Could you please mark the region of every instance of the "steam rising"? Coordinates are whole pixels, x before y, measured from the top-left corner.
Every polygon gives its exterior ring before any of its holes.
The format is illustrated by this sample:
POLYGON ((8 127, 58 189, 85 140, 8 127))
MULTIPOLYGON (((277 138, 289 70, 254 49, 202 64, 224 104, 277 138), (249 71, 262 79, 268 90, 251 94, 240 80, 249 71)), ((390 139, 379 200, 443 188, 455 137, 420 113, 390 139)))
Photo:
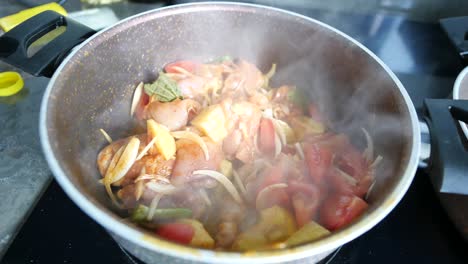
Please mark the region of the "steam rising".
MULTIPOLYGON (((244 59, 256 65, 265 73, 273 63, 277 63, 277 72, 272 81, 271 87, 277 87, 283 84, 293 85, 304 91, 325 116, 332 130, 349 135, 353 143, 362 151, 366 148, 362 127, 369 132, 375 143, 375 153, 384 157, 376 172, 377 182, 369 199, 370 203, 378 204, 395 181, 401 169, 400 164, 405 157, 404 147, 409 136, 408 121, 401 118, 406 110, 395 84, 383 68, 364 51, 338 34, 317 24, 274 11, 265 10, 265 12, 244 7, 234 7, 228 12, 221 12, 218 7, 207 11, 201 11, 196 8, 185 10, 183 15, 175 12, 168 17, 152 16, 153 20, 145 20, 119 32, 108 40, 122 56, 111 57, 104 45, 96 45, 93 58, 85 58, 88 69, 84 69, 82 86, 90 85, 83 80, 96 81, 96 88, 103 88, 103 95, 99 98, 89 98, 91 107, 80 105, 75 107, 81 110, 83 115, 91 116, 96 127, 106 129, 113 138, 133 133, 122 133, 122 128, 134 125, 128 115, 133 89, 140 81, 153 82, 163 65, 181 59, 189 59, 204 62, 226 55, 244 59), (105 71, 98 75, 94 70, 107 66, 105 71), (148 35, 148 28, 155 30, 148 35)), ((232 222, 240 215, 253 218, 245 222, 255 222, 255 214, 246 210, 245 205, 235 203, 229 195, 225 195, 221 206, 210 208, 210 213, 218 216, 221 221, 232 222)), ((83 146, 79 141, 76 146, 84 158, 94 161, 97 144, 83 146)), ((94 162, 87 165, 79 165, 83 171, 82 175, 95 175, 94 162)), ((202 205, 213 200, 204 196, 190 198, 202 205)), ((192 186, 177 198, 188 199, 187 193, 196 193, 196 186, 192 186)), ((171 202, 164 195, 159 202, 159 206, 170 206, 171 202)), ((244 183, 260 174, 254 173, 243 177, 244 183)), ((90 123, 88 119, 76 123, 90 123)), ((206 226, 210 230, 219 228, 206 226)), ((292 162, 288 167, 296 166, 292 162)), ((246 185, 247 193, 250 186, 246 185)))

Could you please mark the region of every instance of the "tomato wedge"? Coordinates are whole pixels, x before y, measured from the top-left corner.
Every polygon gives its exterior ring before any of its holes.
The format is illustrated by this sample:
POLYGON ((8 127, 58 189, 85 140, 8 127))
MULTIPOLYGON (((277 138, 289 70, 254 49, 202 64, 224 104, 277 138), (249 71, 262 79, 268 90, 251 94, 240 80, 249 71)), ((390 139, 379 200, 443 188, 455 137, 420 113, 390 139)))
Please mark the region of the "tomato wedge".
POLYGON ((298 227, 301 227, 316 218, 318 212, 320 201, 320 192, 318 188, 314 185, 295 181, 291 181, 288 185, 288 192, 293 196, 291 198, 296 220, 298 227))
POLYGON ((183 223, 169 223, 161 225, 158 229, 157 228, 156 234, 168 240, 182 244, 186 245, 190 243, 193 237, 195 232, 193 227, 191 225, 183 223))
POLYGON ((305 155, 305 159, 309 170, 309 174, 312 180, 317 184, 321 184, 328 171, 331 166, 332 160, 332 153, 330 149, 325 146, 318 144, 305 144, 304 151, 305 155))
POLYGON ((273 123, 274 122, 270 119, 266 118, 262 118, 260 122, 259 128, 258 139, 258 146, 260 151, 265 154, 273 154, 275 151, 275 131, 273 123))
POLYGON ((367 192, 373 181, 373 176, 369 169, 369 164, 360 152, 351 145, 344 149, 340 155, 336 159, 336 167, 348 175, 347 177, 343 177, 342 173, 337 172, 337 170, 331 170, 330 176, 330 180, 333 186, 338 192, 352 194, 362 198, 367 192))
POLYGON ((199 65, 198 63, 191 61, 185 60, 182 60, 167 64, 164 68, 164 71, 167 73, 180 73, 180 71, 176 67, 181 68, 189 72, 194 73, 198 67, 199 65))
POLYGON ((363 213, 363 212, 368 206, 366 202, 357 196, 344 194, 335 193, 330 196, 325 200, 323 205, 320 211, 320 221, 323 226, 330 230, 335 230, 340 228, 350 223, 356 218, 363 213))

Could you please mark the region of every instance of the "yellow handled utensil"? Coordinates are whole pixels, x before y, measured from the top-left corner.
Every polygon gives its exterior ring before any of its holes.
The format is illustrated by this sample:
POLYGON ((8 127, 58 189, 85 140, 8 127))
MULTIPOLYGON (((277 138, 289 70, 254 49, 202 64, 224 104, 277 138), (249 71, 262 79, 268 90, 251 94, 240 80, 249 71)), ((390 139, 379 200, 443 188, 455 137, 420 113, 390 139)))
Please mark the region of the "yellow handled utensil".
POLYGON ((1 72, 0 75, 0 96, 3 97, 9 96, 13 95, 17 93, 22 89, 24 85, 24 81, 19 73, 10 71, 11 72, 1 72))

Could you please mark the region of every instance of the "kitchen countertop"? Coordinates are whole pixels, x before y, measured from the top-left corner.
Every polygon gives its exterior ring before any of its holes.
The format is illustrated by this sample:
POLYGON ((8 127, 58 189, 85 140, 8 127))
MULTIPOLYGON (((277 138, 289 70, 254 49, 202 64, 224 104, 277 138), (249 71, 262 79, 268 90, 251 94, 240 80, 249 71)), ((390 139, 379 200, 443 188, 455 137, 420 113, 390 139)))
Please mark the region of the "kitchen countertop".
MULTIPOLYGON (((362 15, 345 14, 333 12, 314 11, 309 9, 307 15, 329 24, 352 36, 373 51, 394 71, 407 88, 418 111, 421 109, 423 98, 439 98, 449 96, 454 78, 462 67, 455 52, 451 50, 447 40, 442 31, 434 30, 437 25, 410 21, 402 17, 376 14, 362 15), (399 54, 395 55, 394 50, 398 50, 399 54)), ((48 82, 48 78, 39 78, 23 74, 25 86, 21 93, 11 98, 0 98, 0 158, 0 211, 3 215, 0 219, 0 259, 35 204, 52 179, 50 172, 41 151, 38 132, 38 119, 41 97, 48 82)), ((110 6, 120 19, 125 17, 160 5, 122 3, 110 6)), ((18 10, 21 7, 9 5, 7 9, 0 2, 0 17, 18 10)), ((69 1, 65 7, 70 11, 77 10, 81 7, 77 1, 69 1)), ((0 71, 11 70, 9 66, 0 63, 0 71)), ((300 13, 304 13, 303 9, 291 6, 290 10, 300 13)))

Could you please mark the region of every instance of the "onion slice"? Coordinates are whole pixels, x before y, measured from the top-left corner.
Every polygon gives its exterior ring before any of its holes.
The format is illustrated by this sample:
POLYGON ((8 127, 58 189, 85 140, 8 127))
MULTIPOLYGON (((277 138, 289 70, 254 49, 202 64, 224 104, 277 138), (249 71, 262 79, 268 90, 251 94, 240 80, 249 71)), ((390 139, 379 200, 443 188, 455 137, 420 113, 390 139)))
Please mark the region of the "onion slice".
POLYGON ((334 167, 334 168, 343 179, 347 182, 353 186, 356 186, 358 183, 358 181, 347 173, 343 171, 336 167, 334 167))
POLYGON ((148 151, 154 144, 156 141, 157 137, 154 137, 145 147, 136 158, 136 160, 140 160, 148 151))
POLYGON ((277 133, 275 131, 275 157, 276 157, 281 153, 282 147, 281 141, 277 133))
POLYGON ((112 139, 105 130, 101 128, 100 131, 103 135, 104 137, 108 142, 108 143, 112 143, 113 141, 112 139))
POLYGON ((135 89, 133 96, 131 107, 130 116, 133 116, 134 112, 135 111, 138 104, 142 95, 143 91, 143 86, 144 86, 143 82, 140 82, 135 89))
POLYGON ((174 193, 177 189, 176 187, 171 184, 166 184, 155 182, 149 182, 145 184, 148 188, 155 192, 165 194, 170 194, 174 193))
POLYGON ((159 193, 155 195, 151 202, 148 213, 147 218, 148 221, 150 221, 152 220, 154 216, 158 205, 160 200, 164 194, 160 193, 159 193))
POLYGON ((144 191, 144 182, 142 181, 138 181, 137 183, 136 181, 135 188, 135 198, 137 202, 141 197, 144 191))
POLYGON ((116 198, 112 191, 111 187, 111 183, 106 176, 107 174, 108 176, 109 171, 114 169, 122 154, 124 150, 124 148, 123 146, 119 148, 112 158, 107 169, 103 179, 101 179, 101 180, 105 187, 107 193, 115 205, 119 206, 119 203, 118 203, 116 198))
POLYGON ((209 160, 209 153, 208 148, 205 141, 198 135, 190 131, 173 131, 175 132, 171 132, 171 134, 174 138, 181 139, 181 138, 190 140, 196 143, 197 143, 204 153, 205 157, 205 160, 209 160))
POLYGON ((193 172, 193 175, 199 175, 208 176, 215 179, 223 185, 237 203, 242 203, 241 197, 240 196, 237 190, 230 180, 223 174, 219 172, 212 170, 197 170, 193 172))
POLYGON ((266 187, 259 192, 256 198, 256 202, 255 202, 257 210, 258 209, 259 209, 261 205, 261 203, 264 198, 266 194, 277 189, 286 188, 288 187, 288 185, 284 183, 276 183, 278 184, 273 184, 266 187))
POLYGON ((212 205, 212 203, 205 189, 200 189, 199 192, 201 196, 207 205, 210 206, 212 205))
POLYGON ((303 160, 305 159, 305 155, 301 144, 298 142, 294 144, 295 147, 301 159, 303 160))
POLYGON ((376 180, 374 180, 372 184, 370 186, 364 198, 367 202, 368 199, 370 194, 374 187, 376 183, 376 180))
POLYGON ((374 169, 383 159, 383 157, 379 155, 378 155, 376 159, 374 160, 370 166, 371 169, 374 169))
POLYGON ((283 145, 286 145, 287 143, 286 137, 284 131, 279 123, 279 120, 273 118, 270 120, 272 120, 275 130, 275 131, 278 135, 280 140, 283 145))
POLYGON ((246 189, 243 184, 241 179, 240 178, 239 174, 235 171, 233 169, 232 173, 233 171, 233 177, 241 192, 244 196, 245 196, 247 192, 246 189))
POLYGON ((365 136, 367 144, 367 148, 364 150, 363 155, 369 163, 373 158, 374 154, 374 145, 371 137, 367 130, 365 128, 361 128, 365 136))
POLYGON ((181 67, 177 66, 172 66, 172 70, 173 69, 179 72, 180 73, 184 74, 188 76, 195 76, 194 74, 181 67))
POLYGON ((136 159, 138 152, 140 141, 137 137, 132 137, 127 144, 114 168, 109 168, 106 173, 105 180, 111 184, 119 180, 124 177, 126 173, 130 170, 136 159))

